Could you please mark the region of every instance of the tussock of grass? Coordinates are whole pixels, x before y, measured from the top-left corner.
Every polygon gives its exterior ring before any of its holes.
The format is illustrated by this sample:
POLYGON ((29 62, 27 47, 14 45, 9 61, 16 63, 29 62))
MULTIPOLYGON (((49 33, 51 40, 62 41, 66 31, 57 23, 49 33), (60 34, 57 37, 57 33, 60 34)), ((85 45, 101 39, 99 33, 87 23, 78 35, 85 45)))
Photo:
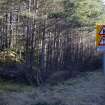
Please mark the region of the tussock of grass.
POLYGON ((30 86, 23 84, 15 83, 8 81, 4 81, 0 79, 0 92, 18 92, 29 91, 30 92, 31 91, 33 87, 31 86, 30 86))

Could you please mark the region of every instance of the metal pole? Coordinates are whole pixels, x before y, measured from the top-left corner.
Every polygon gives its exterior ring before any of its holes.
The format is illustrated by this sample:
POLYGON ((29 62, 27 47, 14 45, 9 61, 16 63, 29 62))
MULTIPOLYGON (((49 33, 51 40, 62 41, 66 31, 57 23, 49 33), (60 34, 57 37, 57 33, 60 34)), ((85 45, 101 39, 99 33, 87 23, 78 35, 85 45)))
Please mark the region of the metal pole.
POLYGON ((103 55, 103 69, 105 75, 105 52, 103 55))

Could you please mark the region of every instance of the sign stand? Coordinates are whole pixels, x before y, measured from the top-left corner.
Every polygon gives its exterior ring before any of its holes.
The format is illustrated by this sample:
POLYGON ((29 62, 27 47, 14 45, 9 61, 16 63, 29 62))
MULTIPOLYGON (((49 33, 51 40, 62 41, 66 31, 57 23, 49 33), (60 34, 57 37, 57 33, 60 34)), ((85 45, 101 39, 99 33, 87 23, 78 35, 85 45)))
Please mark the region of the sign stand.
POLYGON ((96 43, 97 51, 102 52, 103 52, 103 61, 102 59, 103 67, 103 71, 105 75, 105 25, 96 25, 96 43))
POLYGON ((103 55, 103 71, 105 75, 105 52, 103 55))

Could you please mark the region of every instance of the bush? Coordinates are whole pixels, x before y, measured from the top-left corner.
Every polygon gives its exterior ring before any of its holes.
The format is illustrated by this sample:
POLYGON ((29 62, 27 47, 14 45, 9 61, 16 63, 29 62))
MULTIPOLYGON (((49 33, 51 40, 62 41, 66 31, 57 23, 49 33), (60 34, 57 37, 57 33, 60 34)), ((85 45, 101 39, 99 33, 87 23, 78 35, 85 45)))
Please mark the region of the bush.
POLYGON ((19 59, 18 55, 15 51, 7 50, 3 50, 5 51, 1 51, 0 54, 0 62, 1 66, 3 64, 15 64, 13 63, 17 64, 15 63, 21 63, 22 61, 23 60, 19 59))

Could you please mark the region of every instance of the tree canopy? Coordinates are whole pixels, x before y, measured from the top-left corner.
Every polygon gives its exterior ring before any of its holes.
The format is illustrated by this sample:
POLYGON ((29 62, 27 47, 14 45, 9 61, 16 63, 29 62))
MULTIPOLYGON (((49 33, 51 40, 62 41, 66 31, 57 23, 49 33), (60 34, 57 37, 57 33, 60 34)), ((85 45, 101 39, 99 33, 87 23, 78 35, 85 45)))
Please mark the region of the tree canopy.
POLYGON ((93 0, 95 1, 89 0, 65 0, 64 2, 65 10, 66 18, 72 22, 75 21, 80 23, 81 24, 94 24, 98 22, 102 17, 104 8, 103 4, 101 0, 93 0))

